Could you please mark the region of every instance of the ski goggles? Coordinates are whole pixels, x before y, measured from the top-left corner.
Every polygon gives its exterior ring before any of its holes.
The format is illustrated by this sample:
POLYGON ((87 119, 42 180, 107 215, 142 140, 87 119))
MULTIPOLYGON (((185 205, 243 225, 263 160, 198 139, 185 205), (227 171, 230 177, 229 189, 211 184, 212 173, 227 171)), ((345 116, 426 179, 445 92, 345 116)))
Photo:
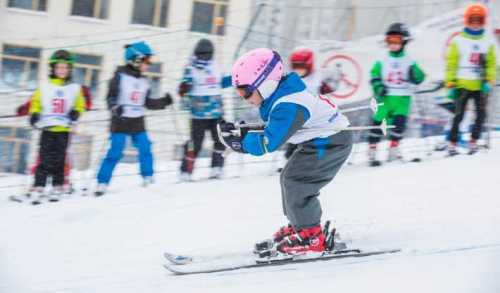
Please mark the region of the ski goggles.
POLYGON ((400 35, 387 35, 385 39, 385 42, 388 44, 403 44, 404 41, 402 36, 400 35))
POLYGON ((471 24, 475 24, 484 25, 485 23, 485 18, 483 16, 477 15, 473 15, 468 18, 468 23, 471 24))
POLYGON ((303 69, 307 70, 311 67, 305 63, 303 62, 292 62, 291 64, 291 68, 294 69, 303 69))
POLYGON ((141 64, 145 64, 149 65, 152 64, 151 57, 152 56, 146 55, 141 55, 143 56, 138 56, 133 60, 132 64, 135 66, 139 66, 141 64))
POLYGON ((141 63, 144 63, 149 65, 152 64, 151 57, 152 56, 145 56, 139 59, 141 63))
POLYGON ((244 86, 238 86, 237 89, 238 94, 244 99, 246 100, 250 98, 255 90, 251 86, 247 85, 242 85, 244 86))

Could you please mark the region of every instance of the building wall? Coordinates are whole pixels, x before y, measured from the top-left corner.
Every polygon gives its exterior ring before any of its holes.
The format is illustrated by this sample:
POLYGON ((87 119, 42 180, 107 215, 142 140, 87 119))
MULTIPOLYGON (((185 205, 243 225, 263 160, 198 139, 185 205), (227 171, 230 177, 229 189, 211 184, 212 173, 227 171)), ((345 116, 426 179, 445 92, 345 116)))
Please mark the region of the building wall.
MULTIPOLYGON (((176 86, 182 70, 182 66, 186 63, 195 43, 202 37, 207 37, 214 40, 218 51, 217 56, 227 71, 231 61, 231 53, 242 35, 241 29, 227 29, 226 35, 222 37, 189 31, 191 20, 193 1, 179 0, 170 0, 167 28, 163 28, 143 25, 131 24, 133 0, 110 0, 109 18, 104 20, 70 15, 72 0, 48 0, 48 12, 38 12, 27 10, 7 7, 7 0, 0 0, 0 45, 11 44, 44 48, 42 52, 42 60, 46 61, 52 52, 60 48, 66 48, 78 53, 99 55, 103 57, 102 71, 100 78, 103 82, 99 89, 99 95, 103 96, 107 86, 105 81, 111 77, 115 67, 123 62, 123 46, 127 43, 139 40, 144 40, 150 43, 157 54, 153 61, 163 63, 163 72, 164 78, 162 84, 163 90, 173 90, 176 86)), ((248 21, 248 9, 251 5, 249 0, 229 1, 229 12, 225 23, 238 28, 244 28, 248 21)), ((41 80, 46 79, 47 63, 42 61, 39 76, 41 80)))
MULTIPOLYGON (((77 131, 94 134, 94 156, 100 157, 107 142, 109 113, 105 108, 105 97, 107 90, 107 82, 111 77, 117 65, 123 64, 123 45, 140 39, 149 42, 156 53, 153 62, 161 62, 163 66, 161 95, 168 90, 178 99, 175 94, 181 75, 196 42, 201 38, 209 38, 213 40, 216 48, 216 56, 224 72, 229 72, 233 59, 234 50, 242 37, 248 22, 253 0, 229 0, 228 13, 225 21, 227 34, 221 36, 190 31, 193 0, 170 0, 168 12, 168 22, 165 28, 142 25, 131 24, 133 5, 134 0, 110 0, 109 17, 104 20, 71 15, 72 0, 48 0, 48 8, 46 13, 7 7, 8 0, 0 0, 0 49, 5 44, 43 48, 38 79, 42 81, 47 79, 47 59, 57 49, 64 48, 80 54, 90 54, 102 56, 102 62, 98 92, 94 99, 96 108, 101 110, 86 113, 82 118, 77 131)), ((177 102, 173 108, 148 114, 147 124, 154 142, 153 146, 158 159, 164 158, 171 159, 173 152, 173 146, 188 138, 189 114, 181 110, 177 102)), ((29 95, 30 91, 17 91, 0 94, 0 115, 14 114, 15 108, 28 98, 19 94, 29 95)), ((28 126, 27 119, 23 118, 1 119, 0 125, 19 125, 28 126)), ((229 90, 225 92, 228 100, 227 106, 231 107, 232 94, 229 90)), ((35 136, 31 146, 37 145, 35 136)))

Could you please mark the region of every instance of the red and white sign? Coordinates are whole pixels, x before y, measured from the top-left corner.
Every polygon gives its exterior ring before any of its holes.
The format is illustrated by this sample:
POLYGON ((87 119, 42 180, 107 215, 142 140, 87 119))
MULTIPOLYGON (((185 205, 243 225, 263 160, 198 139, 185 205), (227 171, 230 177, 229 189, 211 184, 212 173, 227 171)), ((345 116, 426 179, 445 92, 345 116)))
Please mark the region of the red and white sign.
POLYGON ((343 54, 333 54, 323 62, 323 69, 327 72, 331 73, 333 80, 335 91, 329 95, 343 100, 349 98, 355 94, 361 86, 362 80, 362 70, 360 64, 350 56, 343 54))

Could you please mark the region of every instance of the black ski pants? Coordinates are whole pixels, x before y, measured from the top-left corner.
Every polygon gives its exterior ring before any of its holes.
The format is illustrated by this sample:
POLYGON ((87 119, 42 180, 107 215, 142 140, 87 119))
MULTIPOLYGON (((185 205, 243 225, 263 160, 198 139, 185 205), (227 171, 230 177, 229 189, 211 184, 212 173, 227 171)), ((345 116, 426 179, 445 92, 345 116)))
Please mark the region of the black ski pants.
POLYGON ((474 101, 476 116, 475 122, 472 131, 471 138, 475 140, 479 139, 481 135, 483 125, 486 119, 486 115, 487 95, 483 95, 481 91, 471 91, 464 89, 457 89, 455 104, 455 110, 452 127, 450 133, 450 142, 456 143, 458 140, 458 134, 461 121, 462 122, 468 101, 470 98, 474 101))
POLYGON ((52 176, 52 186, 62 186, 64 183, 64 173, 65 161, 69 138, 69 132, 53 132, 46 130, 41 133, 39 148, 39 155, 40 163, 36 170, 34 187, 45 187, 48 176, 52 176))
POLYGON ((220 142, 217 131, 217 124, 221 119, 191 119, 191 138, 184 146, 184 156, 181 165, 181 172, 193 173, 194 162, 202 147, 206 131, 209 130, 213 141, 212 160, 211 167, 223 167, 224 163, 223 153, 225 150, 225 146, 220 142))

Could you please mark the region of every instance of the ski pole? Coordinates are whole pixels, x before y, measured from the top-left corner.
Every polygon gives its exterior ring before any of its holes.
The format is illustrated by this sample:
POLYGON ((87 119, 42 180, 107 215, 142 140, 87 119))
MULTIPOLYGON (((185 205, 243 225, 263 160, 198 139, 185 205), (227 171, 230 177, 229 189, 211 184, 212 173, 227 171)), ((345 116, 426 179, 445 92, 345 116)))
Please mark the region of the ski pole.
MULTIPOLYGON (((98 164, 101 162, 105 155, 106 150, 108 145, 108 142, 109 141, 105 140, 101 142, 101 145, 98 150, 98 153, 91 152, 90 165, 88 169, 86 171, 84 181, 85 179, 84 185, 82 189, 82 196, 86 196, 90 194, 90 190, 92 186, 93 182, 93 180, 97 178, 98 171, 98 164), (94 156, 91 155, 93 154, 94 156)), ((91 145, 91 150, 95 146, 91 145)))
MULTIPOLYGON (((385 137, 387 134, 387 129, 391 129, 396 127, 393 125, 387 125, 386 119, 383 119, 381 125, 365 126, 352 126, 332 128, 327 128, 315 129, 311 128, 305 129, 301 129, 297 131, 298 133, 305 132, 317 132, 321 130, 327 130, 350 131, 358 131, 376 129, 380 129, 385 137)), ((263 129, 256 129, 252 130, 250 126, 258 126, 262 127, 262 124, 257 124, 235 124, 236 128, 228 131, 222 131, 219 123, 217 126, 217 130, 220 140, 226 147, 231 148, 227 144, 224 139, 224 134, 228 134, 232 135, 241 136, 241 128, 246 127, 250 128, 249 132, 263 132, 263 129)))
MULTIPOLYGON (((381 124, 380 125, 368 126, 351 126, 335 128, 323 128, 324 130, 353 131, 359 131, 366 130, 379 129, 383 132, 384 136, 387 135, 387 129, 395 128, 395 126, 393 125, 387 125, 387 123, 385 119, 383 119, 381 124)), ((302 129, 297 132, 306 132, 317 131, 321 129, 302 129)))
POLYGON ((415 94, 419 94, 432 93, 436 92, 444 88, 444 81, 440 80, 433 83, 436 85, 435 87, 430 89, 422 90, 415 91, 415 94))
POLYGON ((0 115, 0 119, 15 118, 24 117, 19 115, 14 114, 10 115, 10 114, 8 115, 0 115))
POLYGON ((383 105, 383 103, 377 103, 376 99, 373 98, 373 96, 370 100, 370 104, 361 106, 353 107, 340 110, 340 113, 344 114, 345 113, 355 112, 356 111, 365 109, 369 109, 374 113, 376 113, 378 109, 378 107, 383 105))

